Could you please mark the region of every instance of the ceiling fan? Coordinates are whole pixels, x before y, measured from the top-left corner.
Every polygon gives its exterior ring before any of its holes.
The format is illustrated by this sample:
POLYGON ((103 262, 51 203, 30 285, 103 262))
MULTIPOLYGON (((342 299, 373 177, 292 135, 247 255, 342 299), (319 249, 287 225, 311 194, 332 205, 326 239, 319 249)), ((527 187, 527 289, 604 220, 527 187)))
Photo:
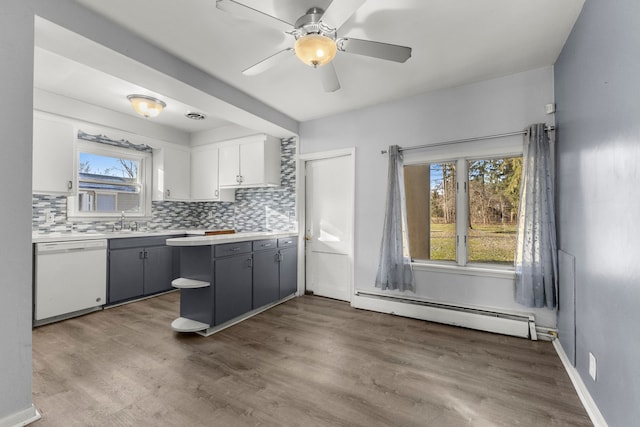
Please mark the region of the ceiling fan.
POLYGON ((337 36, 338 30, 366 0, 333 0, 326 10, 318 7, 312 7, 293 24, 250 7, 234 0, 217 0, 216 5, 218 9, 268 25, 295 37, 295 43, 293 48, 287 48, 274 54, 246 69, 242 73, 246 75, 255 75, 261 73, 274 66, 284 58, 295 54, 302 62, 319 70, 323 86, 326 92, 334 92, 340 88, 340 84, 332 62, 338 51, 362 55, 397 62, 404 62, 411 57, 411 48, 403 46, 353 38, 337 36))

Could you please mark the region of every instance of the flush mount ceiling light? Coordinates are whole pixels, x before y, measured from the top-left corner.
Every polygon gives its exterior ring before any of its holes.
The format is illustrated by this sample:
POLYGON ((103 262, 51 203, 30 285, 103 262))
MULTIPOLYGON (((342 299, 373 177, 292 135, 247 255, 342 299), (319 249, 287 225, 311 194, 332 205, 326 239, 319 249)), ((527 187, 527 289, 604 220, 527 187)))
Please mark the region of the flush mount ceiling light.
POLYGON ((126 96, 131 103, 134 110, 139 114, 146 118, 158 116, 166 106, 166 103, 160 100, 150 96, 135 94, 126 96))

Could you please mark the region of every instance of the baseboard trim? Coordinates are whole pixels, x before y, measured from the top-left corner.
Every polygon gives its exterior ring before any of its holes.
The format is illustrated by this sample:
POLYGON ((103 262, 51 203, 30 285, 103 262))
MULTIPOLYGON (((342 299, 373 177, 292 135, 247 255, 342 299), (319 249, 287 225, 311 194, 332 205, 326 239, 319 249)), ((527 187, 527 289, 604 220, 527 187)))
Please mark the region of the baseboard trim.
POLYGON ((568 374, 581 402, 583 405, 595 427, 608 427, 607 423, 589 392, 577 370, 575 368, 571 363, 560 343, 558 339, 551 341, 565 369, 568 374))
POLYGON ((32 405, 24 410, 23 410, 10 415, 0 419, 0 427, 20 427, 25 426, 34 422, 40 419, 41 417, 40 413, 36 410, 35 406, 32 405))
POLYGON ((508 316, 486 315, 459 310, 449 309, 444 306, 430 306, 420 301, 414 302, 404 299, 382 296, 357 294, 352 297, 351 303, 352 307, 429 321, 496 333, 526 338, 534 339, 530 326, 533 321, 532 316, 528 318, 531 322, 527 322, 525 317, 521 316, 508 316))

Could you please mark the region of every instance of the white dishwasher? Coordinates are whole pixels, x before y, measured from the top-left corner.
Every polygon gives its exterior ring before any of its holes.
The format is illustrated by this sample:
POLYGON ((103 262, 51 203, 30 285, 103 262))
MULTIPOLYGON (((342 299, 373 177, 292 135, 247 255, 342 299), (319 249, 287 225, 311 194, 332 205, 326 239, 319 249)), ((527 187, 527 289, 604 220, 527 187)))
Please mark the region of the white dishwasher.
POLYGON ((98 309, 106 302, 106 293, 107 239, 93 239, 42 243, 36 243, 35 253, 34 284, 34 325, 38 325, 98 309))

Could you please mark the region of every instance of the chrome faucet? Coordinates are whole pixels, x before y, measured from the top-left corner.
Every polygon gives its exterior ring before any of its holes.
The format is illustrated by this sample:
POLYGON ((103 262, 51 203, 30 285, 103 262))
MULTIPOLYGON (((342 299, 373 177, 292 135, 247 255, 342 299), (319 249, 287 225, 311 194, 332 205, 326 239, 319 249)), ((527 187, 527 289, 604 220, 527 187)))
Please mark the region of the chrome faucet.
POLYGON ((120 229, 123 230, 125 229, 125 212, 123 211, 121 212, 120 223, 120 229))

